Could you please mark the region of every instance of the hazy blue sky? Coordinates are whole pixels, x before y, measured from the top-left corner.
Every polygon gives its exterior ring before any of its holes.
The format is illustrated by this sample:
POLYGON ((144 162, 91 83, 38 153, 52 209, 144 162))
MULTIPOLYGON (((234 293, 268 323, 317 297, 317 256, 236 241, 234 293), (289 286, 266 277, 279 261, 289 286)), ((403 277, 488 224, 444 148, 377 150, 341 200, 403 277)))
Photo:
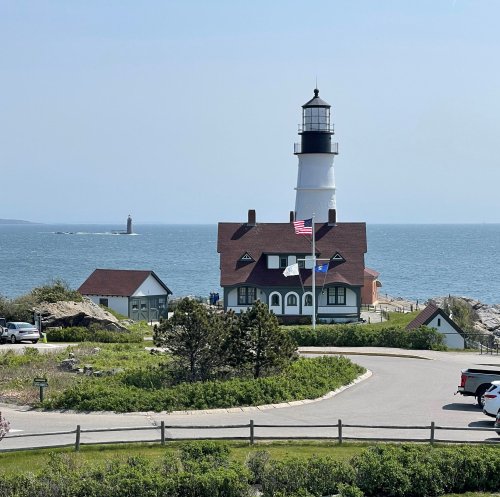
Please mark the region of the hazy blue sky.
POLYGON ((3 199, 0 217, 47 222, 124 222, 130 212, 135 222, 204 223, 245 220, 248 208, 256 208, 259 221, 288 221, 288 212, 294 208, 297 160, 293 153, 302 104, 311 98, 317 76, 321 97, 331 104, 340 154, 335 161, 339 220, 377 223, 500 222, 500 2, 495 0, 343 1, 150 1, 124 0, 46 1, 0 0, 0 164, 3 199))

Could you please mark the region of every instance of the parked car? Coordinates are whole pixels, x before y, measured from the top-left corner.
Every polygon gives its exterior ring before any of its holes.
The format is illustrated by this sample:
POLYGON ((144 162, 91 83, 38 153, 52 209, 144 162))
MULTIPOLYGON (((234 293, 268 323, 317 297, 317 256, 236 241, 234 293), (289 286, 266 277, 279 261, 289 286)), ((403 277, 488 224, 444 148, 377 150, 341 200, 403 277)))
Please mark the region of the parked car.
POLYGON ((0 344, 3 343, 5 343, 6 339, 4 337, 4 333, 6 330, 6 319, 2 317, 0 317, 0 344))
POLYGON ((497 418, 497 416, 500 412, 500 381, 493 381, 491 387, 485 392, 484 397, 484 404, 483 411, 486 415, 497 418))
POLYGON ((495 424, 494 422, 494 426, 497 430, 496 432, 500 437, 500 411, 499 411, 496 417, 495 424))
POLYGON ((8 322, 6 331, 4 333, 4 340, 14 343, 24 341, 30 341, 33 343, 37 343, 40 338, 40 334, 37 328, 32 324, 25 322, 8 322))

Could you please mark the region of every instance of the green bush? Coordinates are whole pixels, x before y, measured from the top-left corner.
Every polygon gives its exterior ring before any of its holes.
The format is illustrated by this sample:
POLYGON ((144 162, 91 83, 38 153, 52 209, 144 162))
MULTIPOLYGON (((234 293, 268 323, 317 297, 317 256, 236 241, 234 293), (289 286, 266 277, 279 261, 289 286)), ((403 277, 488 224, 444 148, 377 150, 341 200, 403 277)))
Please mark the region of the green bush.
POLYGON ((181 464, 171 466, 171 471, 165 472, 161 462, 157 463, 141 456, 130 457, 125 461, 112 461, 103 467, 88 463, 76 464, 73 458, 65 454, 54 454, 47 463, 43 471, 35 474, 5 476, 0 479, 0 496, 5 497, 115 497, 157 497, 161 495, 172 497, 243 497, 249 495, 248 472, 241 464, 235 463, 220 465, 215 461, 212 467, 197 469, 195 459, 187 459, 192 471, 185 471, 181 464))
POLYGON ((412 331, 408 331, 403 328, 389 326, 385 327, 378 327, 367 325, 319 325, 314 332, 311 327, 299 326, 283 327, 299 346, 375 347, 390 347, 425 350, 445 350, 443 335, 433 329, 422 327, 412 331))
POLYGON ((249 453, 246 459, 245 464, 249 470, 252 476, 252 483, 257 484, 261 483, 265 473, 266 468, 270 460, 270 455, 268 451, 264 450, 258 450, 249 453))
POLYGON ((104 410, 121 412, 142 411, 166 411, 192 409, 226 408, 230 407, 269 404, 309 398, 317 398, 332 390, 349 383, 365 371, 345 357, 319 357, 314 359, 300 359, 292 363, 281 375, 255 379, 236 379, 189 383, 182 383, 170 388, 164 388, 164 382, 153 375, 149 375, 150 381, 146 390, 135 385, 145 386, 149 372, 147 368, 123 373, 114 377, 102 378, 84 378, 57 397, 47 400, 45 406, 55 408, 68 408, 86 411, 104 410))
POLYGON ((144 340, 142 333, 135 331, 127 331, 93 330, 83 327, 67 327, 69 328, 53 329, 47 330, 47 340, 53 342, 88 342, 111 343, 140 343, 144 340))
POLYGON ((295 494, 299 491, 305 490, 316 496, 330 495, 337 493, 340 483, 352 483, 354 479, 354 469, 347 463, 337 461, 329 457, 312 458, 305 462, 301 459, 291 459, 283 461, 271 461, 264 470, 262 477, 262 491, 264 497, 271 497, 282 491, 284 495, 295 494))
POLYGON ((500 475, 498 471, 500 464, 500 452, 492 447, 479 447, 465 446, 449 448, 434 448, 430 446, 412 445, 407 444, 400 446, 379 445, 368 449, 353 459, 352 464, 356 470, 356 485, 368 496, 408 497, 437 496, 446 493, 462 493, 468 491, 497 491, 500 487, 500 475))
POLYGON ((31 292, 31 294, 35 299, 37 303, 47 302, 49 303, 53 303, 61 301, 70 301, 79 302, 83 301, 82 295, 76 290, 72 290, 67 283, 62 280, 56 280, 51 284, 34 288, 31 292))

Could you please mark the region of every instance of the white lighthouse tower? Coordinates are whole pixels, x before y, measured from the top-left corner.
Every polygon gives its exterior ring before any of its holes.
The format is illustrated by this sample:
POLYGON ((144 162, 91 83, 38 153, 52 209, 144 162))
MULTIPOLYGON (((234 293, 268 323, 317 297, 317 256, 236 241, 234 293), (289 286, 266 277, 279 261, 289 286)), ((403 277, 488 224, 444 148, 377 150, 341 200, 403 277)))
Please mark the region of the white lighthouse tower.
POLYGON ((329 210, 336 209, 334 166, 334 155, 338 155, 338 143, 332 143, 331 139, 334 132, 333 124, 330 119, 330 110, 331 106, 319 97, 319 90, 315 89, 313 98, 302 106, 302 123, 299 127, 300 143, 295 143, 294 154, 299 157, 295 210, 296 219, 310 219, 314 214, 315 222, 328 222, 329 210))

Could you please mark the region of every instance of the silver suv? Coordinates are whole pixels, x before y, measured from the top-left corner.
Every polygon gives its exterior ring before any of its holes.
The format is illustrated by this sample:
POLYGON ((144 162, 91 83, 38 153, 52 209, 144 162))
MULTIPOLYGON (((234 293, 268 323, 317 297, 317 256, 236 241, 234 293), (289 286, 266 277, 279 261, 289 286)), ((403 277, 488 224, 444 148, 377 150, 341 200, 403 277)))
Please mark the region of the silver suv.
POLYGON ((37 343, 40 338, 40 334, 37 328, 32 324, 24 322, 8 322, 6 329, 3 336, 4 340, 14 343, 22 341, 30 341, 33 343, 37 343))

